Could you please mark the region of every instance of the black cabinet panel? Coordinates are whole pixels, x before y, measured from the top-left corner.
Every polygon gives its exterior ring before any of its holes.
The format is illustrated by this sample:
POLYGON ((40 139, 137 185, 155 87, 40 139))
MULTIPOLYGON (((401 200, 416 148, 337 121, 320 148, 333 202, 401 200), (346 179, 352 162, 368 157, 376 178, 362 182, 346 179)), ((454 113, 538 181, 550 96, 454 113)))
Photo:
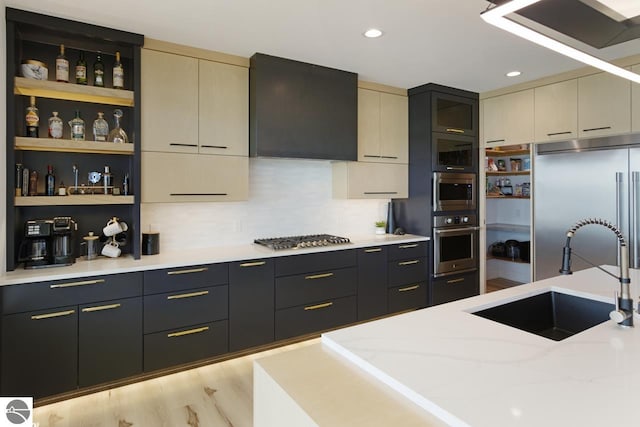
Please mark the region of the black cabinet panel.
POLYGON ((78 370, 79 386, 83 387, 119 379, 138 374, 142 372, 142 297, 102 302, 79 307, 79 329, 78 370))
POLYGON ((201 265, 149 271, 144 271, 144 295, 197 288, 213 286, 228 283, 228 264, 224 263, 217 264, 201 265))
POLYGON ((144 334, 158 331, 162 331, 225 319, 228 317, 228 285, 193 289, 176 292, 144 296, 144 334))
POLYGON ((3 396, 31 396, 38 398, 73 390, 77 387, 78 375, 77 367, 78 345, 78 321, 77 306, 67 306, 49 310, 8 315, 2 317, 2 372, 1 379, 3 396))
POLYGON ((433 280, 432 285, 432 293, 431 300, 433 305, 445 303, 452 301, 477 295, 479 294, 478 271, 469 273, 447 276, 433 280))
POLYGON ((397 287, 388 289, 388 311, 391 313, 414 309, 422 308, 427 306, 428 292, 427 282, 423 282, 410 285, 397 287))
POLYGON ((95 276, 64 280, 6 286, 2 288, 2 313, 6 314, 74 304, 81 304, 106 300, 133 297, 142 295, 142 273, 124 273, 104 276, 95 276))
POLYGON ((146 372, 191 362, 228 352, 228 320, 216 322, 197 325, 186 328, 144 335, 144 368, 146 372))
POLYGON ((237 262, 229 265, 229 345, 230 351, 236 351, 272 342, 274 338, 274 300, 275 296, 274 275, 274 259, 237 262))
POLYGON ((388 257, 389 261, 398 260, 402 260, 410 258, 426 257, 428 254, 428 241, 422 241, 420 242, 415 242, 392 245, 389 246, 389 250, 388 257))
POLYGON ((319 304, 294 307, 276 311, 275 318, 275 336, 276 340, 280 340, 310 333, 317 332, 355 322, 357 318, 357 298, 354 296, 322 302, 319 304))
POLYGON ((462 135, 468 135, 477 137, 479 128, 479 108, 478 95, 474 93, 468 93, 468 96, 458 96, 444 93, 432 92, 431 119, 434 131, 462 135))
POLYGON ((275 263, 275 277, 302 274, 312 272, 319 272, 321 271, 356 266, 357 262, 356 250, 341 250, 339 251, 333 251, 310 254, 296 255, 276 258, 275 263))
POLYGON ((391 261, 388 265, 388 286, 391 287, 415 283, 428 280, 429 268, 427 264, 426 258, 415 258, 399 261, 391 261))
POLYGON ((357 290, 358 310, 358 320, 365 320, 384 315, 387 311, 387 246, 366 248, 358 250, 358 286, 357 290))
POLYGON ((275 304, 277 309, 316 302, 329 299, 355 295, 357 291, 357 270, 354 266, 350 268, 338 269, 320 273, 314 273, 276 278, 275 304))

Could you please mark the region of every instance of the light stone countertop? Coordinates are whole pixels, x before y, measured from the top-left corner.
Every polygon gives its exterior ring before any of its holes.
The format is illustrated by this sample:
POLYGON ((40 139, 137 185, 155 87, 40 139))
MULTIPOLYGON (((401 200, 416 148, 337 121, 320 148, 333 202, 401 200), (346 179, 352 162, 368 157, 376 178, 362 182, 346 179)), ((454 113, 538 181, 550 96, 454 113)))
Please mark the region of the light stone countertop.
POLYGON ((11 272, 4 272, 0 277, 0 286, 45 281, 71 279, 90 276, 114 274, 168 268, 174 268, 195 265, 267 258, 351 249, 379 245, 387 245, 431 240, 427 237, 407 234, 403 235, 373 235, 349 236, 351 243, 347 244, 313 248, 282 250, 273 250, 263 246, 255 244, 201 248, 171 252, 161 251, 158 255, 142 256, 140 260, 135 260, 130 256, 125 256, 113 259, 101 256, 97 259, 89 261, 80 258, 71 266, 54 267, 26 270, 21 267, 11 272))

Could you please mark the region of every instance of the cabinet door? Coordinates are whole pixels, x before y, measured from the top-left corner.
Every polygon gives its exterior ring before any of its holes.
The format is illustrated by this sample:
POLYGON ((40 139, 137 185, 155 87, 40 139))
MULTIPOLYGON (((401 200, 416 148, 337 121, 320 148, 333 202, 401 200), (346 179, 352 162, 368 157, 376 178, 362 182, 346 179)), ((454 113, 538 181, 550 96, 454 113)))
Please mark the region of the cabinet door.
POLYGON ((338 198, 360 199, 399 198, 408 198, 408 165, 383 163, 347 162, 334 162, 333 166, 333 197, 338 198))
POLYGON ((539 87, 534 89, 535 105, 535 142, 545 142, 577 138, 578 134, 578 110, 577 106, 578 86, 578 80, 575 79, 539 87))
POLYGON ((484 107, 484 115, 483 119, 484 129, 484 139, 486 147, 522 144, 533 142, 534 136, 534 100, 533 89, 531 89, 486 99, 483 101, 484 107))
MULTIPOLYGON (((640 84, 632 84, 632 102, 631 106, 632 118, 632 133, 640 132, 640 84)), ((632 71, 636 73, 640 74, 640 64, 632 67, 632 71)))
POLYGON ((452 134, 474 136, 478 133, 478 100, 464 97, 441 93, 433 93, 432 98, 431 111, 432 131, 437 132, 452 134))
POLYGON ((31 396, 39 398, 77 389, 78 375, 78 323, 77 306, 67 306, 43 311, 22 313, 4 316, 2 320, 2 396, 31 396))
POLYGON ((355 322, 357 318, 357 300, 356 296, 347 297, 324 301, 321 303, 298 306, 275 311, 275 339, 280 340, 326 330, 355 322))
POLYGON ((409 285, 405 285, 388 289, 388 312, 393 313, 426 307, 428 303, 428 294, 427 281, 409 285))
POLYGON ((248 156, 248 123, 249 113, 248 109, 249 95, 248 68, 203 60, 199 60, 199 112, 198 116, 199 153, 229 155, 248 156))
POLYGON ((143 139, 141 147, 143 151, 197 152, 198 148, 198 59, 150 50, 142 49, 141 62, 141 122, 143 139))
POLYGON ((440 304, 477 295, 479 294, 478 272, 466 273, 468 274, 450 276, 439 278, 433 281, 432 298, 432 305, 440 304))
POLYGON ((387 313, 387 246, 377 246, 358 250, 358 287, 357 291, 358 313, 358 320, 365 320, 384 315, 387 313))
POLYGON ((220 156, 206 155, 142 152, 142 202, 203 202, 248 200, 248 158, 237 156, 220 156))
POLYGON ((380 154, 382 160, 391 163, 408 164, 408 97, 385 93, 380 93, 380 154))
POLYGON ((600 73, 578 79, 578 113, 579 137, 584 138, 627 133, 631 131, 631 114, 630 110, 631 100, 631 85, 630 81, 608 73, 600 73))
POLYGON ((80 387, 84 387, 115 380, 142 373, 142 297, 138 297, 79 306, 78 378, 80 387))
POLYGON ((358 161, 379 161, 381 148, 380 145, 380 93, 376 91, 358 88, 358 161))
POLYGON ((232 263, 229 270, 229 341, 230 351, 236 351, 269 343, 274 340, 274 259, 267 260, 255 260, 232 263))

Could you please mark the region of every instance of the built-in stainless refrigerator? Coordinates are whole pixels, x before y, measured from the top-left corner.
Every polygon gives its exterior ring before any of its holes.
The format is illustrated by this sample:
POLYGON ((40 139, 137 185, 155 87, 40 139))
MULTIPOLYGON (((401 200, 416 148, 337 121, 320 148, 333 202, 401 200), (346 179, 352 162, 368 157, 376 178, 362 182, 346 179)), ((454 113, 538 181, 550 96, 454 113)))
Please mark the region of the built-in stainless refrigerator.
MULTIPOLYGON (((639 241, 640 225, 638 221, 640 198, 640 139, 636 136, 619 137, 537 145, 534 161, 533 205, 535 281, 558 275, 561 264, 562 249, 566 241, 566 231, 579 220, 586 218, 602 218, 617 226, 624 234, 630 252, 630 267, 639 268, 639 241)), ((606 264, 616 265, 618 261, 618 243, 614 233, 601 225, 589 225, 579 229, 571 241, 572 251, 597 265, 606 264)), ((572 270, 577 271, 591 266, 573 255, 572 260, 572 270)))

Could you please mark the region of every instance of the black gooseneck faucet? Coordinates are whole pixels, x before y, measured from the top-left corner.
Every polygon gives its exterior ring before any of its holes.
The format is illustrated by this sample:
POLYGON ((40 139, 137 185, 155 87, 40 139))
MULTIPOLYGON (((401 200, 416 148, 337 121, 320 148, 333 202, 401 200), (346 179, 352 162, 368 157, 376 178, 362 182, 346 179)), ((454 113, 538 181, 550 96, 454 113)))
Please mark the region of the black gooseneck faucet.
POLYGON ((584 219, 579 221, 566 232, 567 238, 566 243, 563 249, 562 264, 561 268, 559 272, 564 275, 572 274, 571 267, 571 257, 572 251, 570 246, 570 242, 576 231, 583 226, 591 224, 604 226, 614 232, 620 244, 620 270, 619 277, 614 276, 610 273, 586 260, 590 264, 596 267, 618 279, 620 283, 620 292, 616 294, 615 302, 616 304, 616 309, 610 313, 610 319, 622 326, 633 327, 633 300, 630 294, 629 259, 629 254, 623 234, 614 225, 607 221, 602 219, 584 219))

